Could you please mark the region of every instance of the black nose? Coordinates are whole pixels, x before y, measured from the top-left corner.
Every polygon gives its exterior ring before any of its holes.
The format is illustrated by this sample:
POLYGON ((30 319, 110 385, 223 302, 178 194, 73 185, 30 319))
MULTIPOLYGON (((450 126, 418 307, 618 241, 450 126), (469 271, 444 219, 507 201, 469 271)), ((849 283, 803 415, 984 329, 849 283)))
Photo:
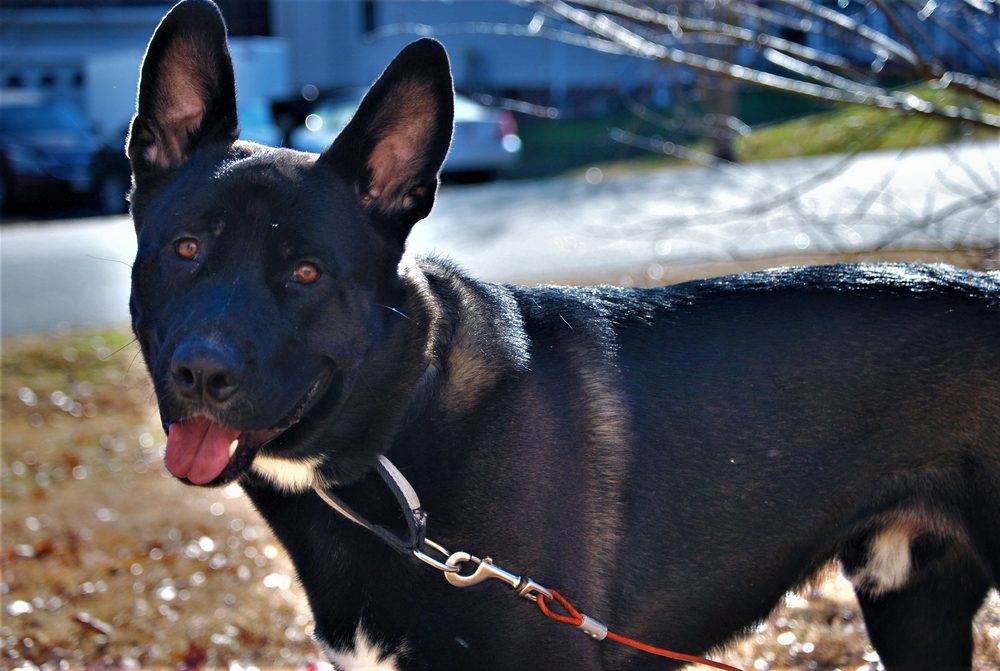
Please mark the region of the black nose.
POLYGON ((171 375, 175 390, 181 397, 191 400, 201 400, 217 403, 222 403, 231 397, 239 388, 242 375, 241 356, 232 348, 220 344, 200 342, 192 343, 185 342, 178 346, 171 360, 171 375))

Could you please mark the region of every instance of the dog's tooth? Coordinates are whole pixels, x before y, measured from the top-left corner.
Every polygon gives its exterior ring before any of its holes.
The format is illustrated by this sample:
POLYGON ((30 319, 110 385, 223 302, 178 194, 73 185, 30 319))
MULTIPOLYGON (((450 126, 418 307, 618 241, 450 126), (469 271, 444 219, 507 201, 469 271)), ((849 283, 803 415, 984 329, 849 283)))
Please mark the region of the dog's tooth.
POLYGON ((228 449, 230 458, 234 455, 239 444, 239 440, 235 438, 230 444, 228 449))

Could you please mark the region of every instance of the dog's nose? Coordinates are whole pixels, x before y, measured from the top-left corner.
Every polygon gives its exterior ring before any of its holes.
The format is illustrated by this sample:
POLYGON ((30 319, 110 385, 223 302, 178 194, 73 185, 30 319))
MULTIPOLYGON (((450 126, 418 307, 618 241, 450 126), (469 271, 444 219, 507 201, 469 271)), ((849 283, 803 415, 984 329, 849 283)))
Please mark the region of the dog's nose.
POLYGON ((182 343, 175 351, 171 361, 171 375, 175 389, 182 397, 193 400, 205 400, 210 402, 221 403, 230 398, 238 389, 241 381, 241 358, 235 350, 223 345, 203 343, 192 344, 182 343))

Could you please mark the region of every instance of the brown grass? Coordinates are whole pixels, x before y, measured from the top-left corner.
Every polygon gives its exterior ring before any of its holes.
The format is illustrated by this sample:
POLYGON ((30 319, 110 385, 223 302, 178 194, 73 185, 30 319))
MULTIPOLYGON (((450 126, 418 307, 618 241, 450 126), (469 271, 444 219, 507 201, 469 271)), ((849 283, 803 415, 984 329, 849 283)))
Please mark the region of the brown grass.
MULTIPOLYGON (((237 487, 214 490, 185 488, 168 477, 161 463, 163 438, 149 384, 135 346, 123 331, 10 339, 2 344, 2 514, 0 668, 66 663, 73 667, 188 668, 242 666, 303 668, 320 657, 309 637, 311 618, 287 556, 237 487)), ((719 658, 746 669, 873 669, 877 666, 849 585, 833 572, 799 595, 788 595, 766 622, 722 653, 719 658)), ((1000 668, 1000 601, 994 596, 976 620, 977 668, 1000 668)), ((714 267, 673 271, 670 280, 734 269, 714 267)), ((977 253, 948 259, 982 268, 991 258, 977 253)), ((584 279, 614 280, 621 276, 584 279)))
POLYGON ((214 491, 183 487, 166 475, 161 458, 163 435, 142 364, 123 332, 20 339, 4 341, 2 393, 3 447, 1 479, 3 493, 2 618, 0 667, 65 662, 74 667, 182 667, 215 666, 304 667, 319 656, 309 636, 311 618, 286 556, 238 487, 214 491))

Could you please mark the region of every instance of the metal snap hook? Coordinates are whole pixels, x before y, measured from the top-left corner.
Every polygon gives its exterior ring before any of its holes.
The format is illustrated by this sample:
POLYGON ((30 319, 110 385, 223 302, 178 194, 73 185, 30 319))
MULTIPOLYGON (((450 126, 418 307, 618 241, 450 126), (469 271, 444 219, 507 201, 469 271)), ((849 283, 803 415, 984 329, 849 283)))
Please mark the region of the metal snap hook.
POLYGON ((546 589, 529 578, 525 578, 512 573, 494 564, 491 558, 480 559, 466 552, 458 551, 448 557, 446 564, 457 566, 470 562, 476 563, 476 567, 473 573, 464 575, 459 572, 450 572, 445 574, 446 580, 455 587, 469 587, 491 579, 500 580, 512 588, 518 596, 534 601, 537 599, 537 592, 548 598, 552 597, 546 589))
POLYGON ((506 571, 492 563, 492 560, 488 557, 482 560, 466 552, 454 552, 447 560, 446 564, 458 566, 471 561, 476 564, 476 569, 472 574, 464 575, 459 572, 449 573, 445 576, 449 583, 457 587, 467 587, 478 584, 489 579, 498 579, 508 584, 513 588, 517 586, 520 581, 520 577, 506 571))

